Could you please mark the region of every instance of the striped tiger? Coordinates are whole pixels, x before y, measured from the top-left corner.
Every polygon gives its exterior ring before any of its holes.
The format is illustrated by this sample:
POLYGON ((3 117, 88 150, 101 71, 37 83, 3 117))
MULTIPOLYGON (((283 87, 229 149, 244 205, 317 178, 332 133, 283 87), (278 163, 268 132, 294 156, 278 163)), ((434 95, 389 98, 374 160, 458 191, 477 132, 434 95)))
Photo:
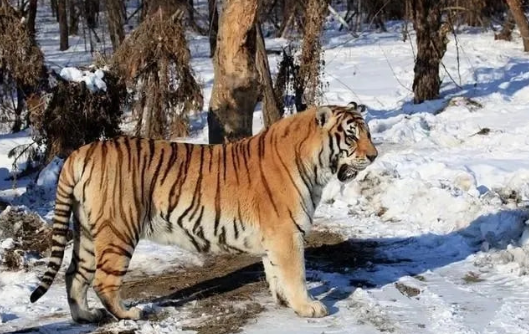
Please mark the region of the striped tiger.
POLYGON ((316 106, 281 120, 254 136, 237 142, 217 145, 200 145, 127 137, 120 137, 88 144, 73 152, 65 161, 58 180, 53 220, 52 249, 47 270, 29 300, 36 302, 50 287, 62 262, 71 212, 73 216, 74 243, 72 259, 65 276, 68 301, 72 317, 77 322, 97 322, 106 315, 105 309, 118 319, 140 319, 143 315, 139 308, 125 308, 120 297, 120 289, 135 247, 142 238, 199 252, 249 253, 262 257, 267 281, 274 300, 289 306, 301 317, 324 317, 328 312, 324 305, 310 296, 306 288, 303 241, 313 222, 313 216, 325 185, 335 176, 344 183, 351 180, 377 157, 377 150, 371 140, 369 129, 362 116, 363 107, 353 102, 346 106, 316 106), (97 309, 88 307, 87 290, 91 285, 105 308, 97 309))

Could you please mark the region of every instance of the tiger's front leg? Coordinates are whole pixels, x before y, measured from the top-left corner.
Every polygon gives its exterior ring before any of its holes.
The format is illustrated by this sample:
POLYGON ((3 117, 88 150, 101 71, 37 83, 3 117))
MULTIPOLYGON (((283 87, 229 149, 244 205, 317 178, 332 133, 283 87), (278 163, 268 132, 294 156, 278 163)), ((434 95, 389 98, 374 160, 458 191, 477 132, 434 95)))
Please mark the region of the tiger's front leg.
POLYGON ((300 316, 305 317, 325 317, 328 313, 327 308, 320 302, 312 299, 307 290, 305 276, 303 236, 297 229, 291 229, 290 226, 288 228, 277 230, 272 233, 265 239, 264 244, 270 264, 273 268, 273 272, 277 277, 277 286, 273 289, 281 292, 289 306, 300 316))

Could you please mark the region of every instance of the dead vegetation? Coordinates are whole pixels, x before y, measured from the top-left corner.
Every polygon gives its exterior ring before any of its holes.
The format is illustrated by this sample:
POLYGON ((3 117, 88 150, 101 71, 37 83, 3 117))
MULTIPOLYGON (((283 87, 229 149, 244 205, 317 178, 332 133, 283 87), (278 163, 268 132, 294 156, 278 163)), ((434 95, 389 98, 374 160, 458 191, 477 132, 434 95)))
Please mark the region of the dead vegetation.
POLYGON ((203 98, 200 87, 195 78, 190 63, 190 54, 185 37, 185 29, 181 22, 182 11, 178 11, 171 16, 161 8, 157 12, 147 17, 142 23, 123 43, 113 56, 112 65, 123 79, 128 87, 133 90, 134 96, 132 106, 133 113, 137 121, 135 134, 152 138, 164 138, 169 139, 187 135, 187 115, 195 111, 201 110, 203 105, 203 98))
MULTIPOLYGON (((65 80, 56 75, 57 82, 56 86, 52 88, 50 94, 41 98, 40 107, 32 109, 30 117, 33 128, 33 138, 38 147, 45 147, 44 160, 45 165, 55 156, 65 158, 74 150, 85 144, 105 137, 107 138, 116 136, 121 133, 119 126, 121 122, 122 106, 126 97, 126 88, 120 82, 116 75, 109 71, 103 71, 104 75, 103 79, 107 86, 106 90, 91 91, 83 81, 79 83, 65 80)), ((24 151, 23 147, 17 149, 24 151)))
POLYGON ((1 264, 11 270, 16 270, 28 267, 27 259, 31 258, 35 258, 39 259, 48 255, 48 251, 51 244, 51 230, 43 220, 36 214, 32 213, 28 213, 21 209, 14 207, 10 207, 0 214, 0 239, 7 239, 11 238, 13 243, 3 252, 1 264))
POLYGON ((25 98, 32 93, 47 85, 47 80, 46 69, 44 65, 44 56, 26 25, 22 19, 22 15, 6 2, 2 0, 0 3, 0 116, 10 123, 13 132, 19 131, 23 126, 22 114, 25 104, 25 98))
MULTIPOLYGON (((163 307, 180 307, 191 306, 192 319, 200 319, 199 324, 185 327, 184 329, 193 330, 203 334, 224 333, 236 333, 245 324, 264 310, 263 306, 255 302, 256 295, 268 295, 268 288, 265 279, 261 259, 245 255, 219 255, 208 257, 202 267, 191 267, 179 272, 130 280, 124 284, 122 297, 139 302, 152 302, 163 307)), ((305 254, 307 269, 345 273, 353 269, 367 264, 371 261, 387 261, 376 256, 376 242, 353 242, 346 240, 340 235, 330 231, 314 231, 307 237, 305 254)), ((353 285, 372 286, 371 282, 358 281, 353 285)), ((148 319, 164 319, 151 314, 148 319)))

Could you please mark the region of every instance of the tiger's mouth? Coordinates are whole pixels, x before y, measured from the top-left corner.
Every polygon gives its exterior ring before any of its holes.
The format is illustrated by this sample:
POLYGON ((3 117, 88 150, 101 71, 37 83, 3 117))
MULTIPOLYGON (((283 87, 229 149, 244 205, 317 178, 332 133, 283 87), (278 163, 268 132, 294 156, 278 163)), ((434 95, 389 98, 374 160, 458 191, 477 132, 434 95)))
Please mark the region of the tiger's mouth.
POLYGON ((353 180, 357 175, 359 171, 352 166, 343 164, 339 169, 338 172, 337 177, 340 182, 345 182, 353 180))

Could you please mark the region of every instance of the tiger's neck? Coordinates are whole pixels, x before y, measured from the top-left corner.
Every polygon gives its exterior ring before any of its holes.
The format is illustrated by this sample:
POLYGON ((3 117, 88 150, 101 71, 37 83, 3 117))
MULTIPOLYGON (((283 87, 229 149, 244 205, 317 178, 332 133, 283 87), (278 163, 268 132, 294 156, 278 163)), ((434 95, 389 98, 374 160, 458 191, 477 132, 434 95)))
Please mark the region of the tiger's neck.
MULTIPOLYGON (((310 109, 301 113, 291 116, 280 121, 256 135, 243 141, 244 145, 249 151, 258 152, 251 157, 255 164, 264 159, 268 162, 273 162, 280 169, 287 169, 300 185, 314 197, 314 201, 319 202, 319 198, 323 189, 330 180, 333 174, 329 146, 329 138, 317 125, 315 121, 315 111, 310 109)), ((270 172, 265 170, 265 174, 270 172)))

